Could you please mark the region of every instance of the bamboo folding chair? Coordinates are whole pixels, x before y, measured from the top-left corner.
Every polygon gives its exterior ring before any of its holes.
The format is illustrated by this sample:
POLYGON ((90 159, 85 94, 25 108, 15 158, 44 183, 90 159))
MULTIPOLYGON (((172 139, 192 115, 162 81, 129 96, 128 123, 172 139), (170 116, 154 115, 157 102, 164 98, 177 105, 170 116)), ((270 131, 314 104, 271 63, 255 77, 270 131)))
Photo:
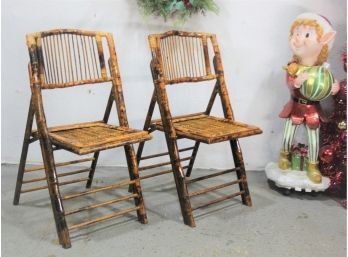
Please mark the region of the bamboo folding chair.
POLYGON ((71 247, 70 236, 70 231, 112 218, 125 215, 136 210, 138 219, 142 223, 147 223, 147 219, 141 189, 135 153, 132 144, 142 142, 151 138, 148 132, 129 128, 124 101, 120 76, 113 38, 110 33, 65 29, 61 29, 29 34, 25 36, 30 56, 29 73, 31 92, 31 97, 14 198, 14 205, 18 205, 20 194, 48 188, 53 211, 59 242, 65 248, 71 247), (103 119, 99 121, 53 127, 47 127, 44 110, 42 90, 73 87, 88 84, 99 84, 111 81, 111 90, 103 119), (100 151, 122 146, 124 146, 130 178, 116 183, 90 189, 97 163, 100 151), (132 191, 119 197, 69 210, 64 209, 64 202, 91 194, 131 186, 132 191), (134 199, 135 207, 112 212, 96 218, 91 218, 68 226, 66 217, 71 215, 120 202, 134 199), (29 145, 39 139, 44 165, 26 168, 26 162, 29 145), (58 149, 63 149, 78 155, 94 153, 93 157, 59 163, 55 162, 53 152, 58 149), (62 173, 57 173, 56 167, 79 163, 91 161, 91 168, 62 173), (86 181, 87 190, 71 193, 65 195, 61 194, 61 186, 86 181), (115 102, 118 116, 119 126, 109 125, 108 121, 113 104, 115 102), (24 180, 24 175, 39 170, 45 170, 45 176, 37 177, 24 180), (68 181, 60 180, 68 176, 85 173, 89 172, 88 177, 77 178, 68 181), (22 188, 22 184, 29 184, 41 181, 47 181, 47 185, 27 188, 22 188), (35 115, 37 131, 33 129, 33 121, 35 115), (108 64, 104 63, 108 56, 108 64))
POLYGON ((140 178, 143 179, 173 172, 182 213, 185 224, 194 227, 195 223, 192 211, 202 207, 241 195, 243 204, 248 206, 252 204, 249 192, 242 153, 238 140, 240 138, 262 133, 259 128, 235 121, 226 86, 219 48, 214 34, 171 31, 161 34, 154 34, 149 36, 149 42, 152 54, 151 69, 155 88, 152 97, 143 129, 148 132, 163 131, 166 139, 168 152, 146 156, 142 156, 145 141, 140 143, 137 152, 137 161, 146 160, 162 156, 169 155, 171 161, 147 166, 139 167, 139 171, 155 168, 171 164, 172 170, 161 171, 145 175, 140 174, 140 178), (166 86, 173 84, 180 84, 190 82, 199 82, 215 80, 215 86, 207 106, 204 112, 172 117, 167 95, 166 86), (235 164, 235 168, 222 171, 192 179, 189 179, 198 150, 201 142, 206 144, 219 143, 217 142, 229 141, 235 164), (193 192, 189 192, 187 186, 192 183, 225 174, 236 171, 237 180, 206 188, 193 192), (239 184, 239 192, 227 195, 192 207, 190 198, 230 186, 239 184), (212 116, 210 113, 217 95, 220 96, 224 114, 224 118, 212 116), (195 146, 179 149, 177 140, 183 138, 195 141, 195 146), (157 102, 159 108, 161 119, 152 121, 153 112, 157 102), (191 157, 180 158, 180 153, 192 150, 191 157), (214 55, 213 60, 209 59, 209 47, 211 47, 214 55), (189 165, 183 166, 183 161, 189 161, 189 165), (213 64, 215 72, 210 71, 213 64))

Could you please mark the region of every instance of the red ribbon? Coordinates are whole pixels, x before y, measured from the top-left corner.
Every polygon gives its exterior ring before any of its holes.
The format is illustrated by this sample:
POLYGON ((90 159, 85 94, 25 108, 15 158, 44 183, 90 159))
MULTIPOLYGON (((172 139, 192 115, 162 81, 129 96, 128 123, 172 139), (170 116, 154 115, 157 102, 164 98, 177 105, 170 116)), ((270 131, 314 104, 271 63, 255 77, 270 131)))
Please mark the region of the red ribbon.
POLYGON ((299 143, 295 145, 292 145, 292 146, 291 150, 293 154, 297 154, 301 156, 302 157, 307 157, 308 153, 308 146, 307 146, 304 144, 299 143))

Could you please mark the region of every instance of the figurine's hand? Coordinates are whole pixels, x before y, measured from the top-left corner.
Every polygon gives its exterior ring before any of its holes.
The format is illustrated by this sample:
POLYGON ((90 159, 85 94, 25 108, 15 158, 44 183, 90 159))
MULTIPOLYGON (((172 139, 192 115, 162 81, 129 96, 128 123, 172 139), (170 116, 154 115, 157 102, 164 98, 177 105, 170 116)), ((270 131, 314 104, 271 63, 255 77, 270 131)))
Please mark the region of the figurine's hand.
POLYGON ((337 80, 336 79, 332 86, 332 95, 336 95, 339 91, 340 90, 340 86, 337 80))
POLYGON ((303 73, 299 74, 296 78, 294 82, 294 87, 296 88, 300 88, 303 83, 304 82, 308 79, 309 75, 308 73, 303 73))

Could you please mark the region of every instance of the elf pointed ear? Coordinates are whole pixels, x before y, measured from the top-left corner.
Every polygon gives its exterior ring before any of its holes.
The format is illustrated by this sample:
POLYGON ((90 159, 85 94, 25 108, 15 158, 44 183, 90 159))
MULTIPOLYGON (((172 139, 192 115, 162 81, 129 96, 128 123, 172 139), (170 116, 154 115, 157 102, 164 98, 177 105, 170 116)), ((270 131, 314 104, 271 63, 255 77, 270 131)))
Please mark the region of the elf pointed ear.
POLYGON ((329 43, 330 42, 334 39, 336 35, 336 31, 330 31, 326 33, 321 37, 320 42, 320 43, 324 45, 329 43))

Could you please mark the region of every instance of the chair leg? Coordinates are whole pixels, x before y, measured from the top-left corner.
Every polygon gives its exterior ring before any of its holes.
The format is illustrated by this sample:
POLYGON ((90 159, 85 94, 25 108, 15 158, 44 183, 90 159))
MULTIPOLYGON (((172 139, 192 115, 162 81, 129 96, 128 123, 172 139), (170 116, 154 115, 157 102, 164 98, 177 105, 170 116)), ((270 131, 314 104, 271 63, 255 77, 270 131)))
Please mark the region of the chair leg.
POLYGON ((196 141, 194 148, 192 152, 191 159, 189 163, 188 168, 186 172, 186 177, 190 177, 193 167, 198 151, 199 145, 200 147, 200 142, 196 141))
MULTIPOLYGON (((139 167, 140 159, 142 155, 143 150, 145 143, 145 141, 141 141, 143 142, 140 142, 138 146, 136 155, 137 167, 139 167)), ((134 192, 133 185, 129 185, 128 190, 129 193, 134 192)), ((134 179, 131 171, 130 173, 129 171, 130 178, 133 179, 134 179)))
MULTIPOLYGON (((86 184, 86 188, 91 188, 91 186, 93 181, 94 175, 98 160, 100 151, 94 153, 94 159, 92 162, 89 174, 89 176, 88 180, 86 184)), ((111 89, 108 100, 104 115, 103 120, 106 124, 108 122, 111 111, 112 106, 114 101, 113 90, 111 89)))
POLYGON ((189 193, 188 192, 187 185, 185 182, 185 177, 184 172, 181 165, 178 148, 176 140, 170 138, 166 135, 167 144, 172 166, 174 178, 176 185, 178 195, 182 214, 183 218, 185 224, 191 227, 195 227, 195 223, 192 211, 192 207, 190 201, 189 193))
POLYGON ((143 224, 147 224, 147 218, 145 206, 142 194, 142 191, 139 176, 138 166, 136 158, 134 149, 132 145, 127 145, 125 146, 124 147, 128 165, 129 175, 131 180, 135 180, 135 184, 130 188, 128 189, 131 190, 139 196, 135 198, 134 199, 136 207, 140 207, 137 211, 138 220, 143 224))
MULTIPOLYGON (((146 117, 143 129, 145 131, 149 131, 150 126, 152 117, 156 103, 156 93, 154 89, 152 96, 146 117)), ((139 166, 140 161, 143 151, 145 143, 145 141, 143 141, 139 143, 136 155, 137 167, 139 166)), ((133 191, 132 186, 134 185, 129 185, 128 191, 131 192, 133 191)), ((153 76, 155 75, 153 74, 152 74, 153 76)))
POLYGON ((25 166, 27 159, 29 145, 30 143, 28 142, 30 141, 25 138, 23 144, 22 150, 21 159, 19 163, 18 172, 17 176, 16 187, 13 201, 13 205, 18 205, 19 203, 19 198, 20 198, 23 181, 24 172, 25 166))
POLYGON ((20 196, 22 184, 24 173, 28 150, 30 143, 30 138, 32 127, 34 115, 34 112, 31 100, 30 103, 28 114, 27 121, 24 138, 23 142, 21 155, 17 178, 15 191, 13 203, 14 205, 18 205, 19 203, 20 196))
POLYGON ((53 153, 50 143, 44 142, 44 138, 41 143, 41 148, 45 169, 49 193, 51 201, 52 209, 54 216, 59 242, 63 248, 70 248, 71 246, 69 232, 66 221, 64 213, 63 203, 61 197, 59 187, 58 177, 56 171, 53 153))
POLYGON ((26 135, 23 142, 22 151, 18 171, 16 184, 14 198, 13 203, 14 205, 18 205, 19 203, 20 196, 25 167, 28 152, 29 144, 30 144, 29 139, 30 135, 26 135))
POLYGON ((239 184, 240 191, 244 191, 245 192, 241 195, 243 204, 248 206, 252 206, 252 204, 251 197, 249 192, 246 174, 245 169, 242 152, 241 148, 237 139, 230 141, 233 157, 235 164, 235 166, 241 168, 236 171, 237 177, 238 179, 242 179, 243 180, 239 184))
POLYGON ((92 162, 90 170, 88 177, 88 180, 86 184, 86 188, 90 188, 92 184, 94 176, 95 171, 97 164, 99 156, 99 152, 100 154, 99 150, 98 152, 95 152, 93 158, 95 159, 92 162))

